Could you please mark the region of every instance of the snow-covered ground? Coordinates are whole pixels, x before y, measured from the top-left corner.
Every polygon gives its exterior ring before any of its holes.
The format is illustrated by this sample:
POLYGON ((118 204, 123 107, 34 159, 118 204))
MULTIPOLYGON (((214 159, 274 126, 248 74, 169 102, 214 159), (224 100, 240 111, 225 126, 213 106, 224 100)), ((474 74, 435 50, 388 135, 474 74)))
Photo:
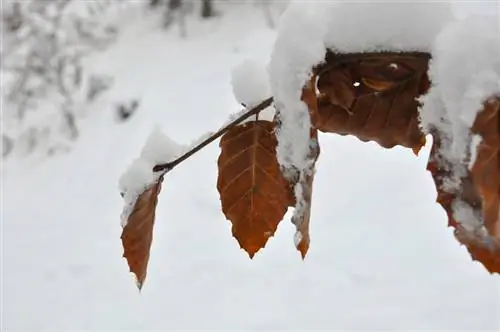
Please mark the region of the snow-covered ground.
MULTIPOLYGON (((229 223, 222 214, 216 188, 218 146, 215 142, 166 176, 160 198, 148 276, 142 294, 138 292, 122 254, 120 216, 123 203, 117 188, 118 177, 137 154, 155 123, 178 142, 187 143, 207 131, 215 129, 241 107, 233 98, 230 82, 231 69, 247 57, 268 62, 275 31, 266 28, 262 12, 247 5, 237 3, 238 10, 225 6, 222 18, 207 22, 189 22, 187 40, 180 39, 175 25, 168 33, 158 28, 159 18, 136 8, 124 9, 121 14, 127 28, 116 46, 91 60, 92 69, 114 74, 116 83, 101 105, 85 122, 81 139, 70 154, 57 156, 45 161, 9 161, 2 164, 1 248, 2 252, 1 326, 4 331, 51 330, 98 330, 235 329, 242 330, 317 329, 342 330, 364 329, 379 330, 500 330, 500 278, 487 273, 479 263, 472 262, 466 250, 456 242, 441 207, 435 203, 436 193, 432 179, 425 169, 429 150, 422 151, 418 158, 403 149, 384 150, 372 143, 362 143, 353 137, 320 136, 322 152, 315 181, 311 222, 311 248, 304 262, 293 246, 294 227, 286 216, 275 237, 251 261, 231 236, 229 223), (112 102, 139 96, 142 105, 128 123, 116 125, 112 113, 112 102)), ((474 6, 463 5, 461 13, 474 6)), ((483 8, 499 8, 488 4, 483 8)))

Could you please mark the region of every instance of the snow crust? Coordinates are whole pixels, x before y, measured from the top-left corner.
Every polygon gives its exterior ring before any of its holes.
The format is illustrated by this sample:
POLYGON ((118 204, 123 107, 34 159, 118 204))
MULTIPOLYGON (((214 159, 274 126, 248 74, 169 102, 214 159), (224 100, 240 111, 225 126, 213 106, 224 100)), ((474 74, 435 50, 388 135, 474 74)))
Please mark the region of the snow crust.
MULTIPOLYGON (((471 134, 470 129, 478 113, 483 109, 483 105, 489 98, 500 95, 500 28, 498 15, 474 15, 448 25, 437 37, 432 50, 432 58, 429 70, 429 77, 432 82, 432 86, 427 94, 421 98, 422 106, 420 110, 421 122, 424 131, 437 130, 443 138, 442 146, 439 153, 444 163, 450 165, 453 176, 453 180, 447 184, 449 192, 459 189, 460 179, 473 164, 477 153, 476 149, 481 140, 481 136, 471 134)), ((467 226, 467 213, 455 213, 456 220, 467 226)), ((481 222, 477 221, 476 226, 480 226, 481 222)))
POLYGON ((130 214, 133 210, 137 198, 151 186, 159 180, 160 176, 164 175, 167 171, 153 172, 153 167, 158 164, 170 162, 174 160, 187 150, 187 147, 177 143, 164 134, 159 126, 155 126, 145 143, 140 153, 139 157, 135 159, 122 175, 119 180, 119 188, 124 200, 124 208, 121 215, 121 224, 123 228, 126 224, 130 214))

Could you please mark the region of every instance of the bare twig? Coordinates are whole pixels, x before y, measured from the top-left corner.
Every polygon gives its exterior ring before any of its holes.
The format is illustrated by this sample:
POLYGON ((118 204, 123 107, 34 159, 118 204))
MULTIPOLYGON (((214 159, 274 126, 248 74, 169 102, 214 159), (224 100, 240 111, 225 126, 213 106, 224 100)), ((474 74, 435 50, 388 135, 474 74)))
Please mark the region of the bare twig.
POLYGON ((214 141, 218 138, 225 134, 228 130, 254 115, 258 114, 263 110, 271 105, 273 101, 272 96, 262 102, 256 106, 250 109, 246 112, 210 136, 176 159, 170 162, 154 166, 153 170, 154 172, 169 171, 193 155, 200 150, 214 141))

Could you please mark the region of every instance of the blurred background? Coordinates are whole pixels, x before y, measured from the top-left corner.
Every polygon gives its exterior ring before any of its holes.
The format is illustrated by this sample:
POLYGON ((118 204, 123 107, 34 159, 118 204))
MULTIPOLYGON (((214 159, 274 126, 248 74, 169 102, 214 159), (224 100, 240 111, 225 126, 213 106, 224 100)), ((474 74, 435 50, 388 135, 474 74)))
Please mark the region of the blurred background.
MULTIPOLYGON (((123 204, 118 188, 120 174, 138 154, 153 127, 157 125, 175 141, 186 144, 219 127, 242 108, 231 92, 231 69, 248 58, 268 64, 287 0, 27 0, 19 1, 1 0, 1 164, 0 249, 1 253, 0 326, 1 331, 154 330, 434 330, 499 331, 500 289, 497 276, 490 276, 481 264, 472 261, 466 249, 455 240, 442 207, 436 203, 435 184, 426 169, 430 144, 417 156, 399 146, 386 151, 374 143, 363 143, 353 137, 320 134, 322 153, 317 164, 311 220, 311 248, 304 262, 293 245, 294 228, 287 213, 274 238, 252 260, 240 249, 222 212, 216 187, 218 143, 212 143, 166 176, 159 201, 147 280, 139 294, 122 253, 120 215, 123 204)), ((452 4, 458 18, 477 13, 499 15, 499 1, 456 1, 452 4)))

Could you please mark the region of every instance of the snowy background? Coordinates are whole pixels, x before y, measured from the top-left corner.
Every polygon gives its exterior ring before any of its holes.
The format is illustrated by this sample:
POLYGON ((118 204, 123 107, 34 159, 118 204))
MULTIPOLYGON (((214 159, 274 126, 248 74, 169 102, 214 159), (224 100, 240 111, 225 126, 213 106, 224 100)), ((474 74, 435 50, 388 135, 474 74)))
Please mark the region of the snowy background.
MULTIPOLYGON (((311 220, 311 248, 304 262, 292 244, 295 228, 289 221, 289 212, 268 245, 251 260, 231 236, 229 223, 222 214, 216 188, 218 147, 215 142, 166 176, 160 199, 148 275, 142 294, 138 292, 122 256, 120 214, 123 203, 116 185, 123 170, 138 153, 151 130, 157 124, 176 141, 187 144, 205 132, 216 129, 240 108, 231 91, 231 69, 247 58, 268 62, 276 32, 267 25, 263 10, 249 1, 218 3, 221 16, 208 20, 187 18, 187 38, 181 38, 175 25, 166 30, 161 28, 161 12, 148 10, 138 1, 115 9, 113 18, 119 28, 119 38, 107 50, 85 59, 85 69, 114 77, 113 87, 87 109, 79 125, 80 136, 68 152, 46 157, 43 153, 2 158, 1 213, 1 326, 4 331, 107 330, 227 329, 250 330, 351 330, 360 329, 383 330, 500 330, 500 277, 489 275, 479 263, 472 262, 465 248, 455 240, 442 209, 435 201, 436 193, 431 176, 425 169, 429 152, 428 146, 416 159, 412 152, 397 148, 385 151, 373 143, 361 143, 356 138, 320 135, 322 152, 317 165, 311 220), (141 100, 137 111, 124 123, 116 123, 115 103, 131 99, 141 100)), ((462 18, 472 12, 500 13, 499 2, 457 2, 456 13, 462 18)))

